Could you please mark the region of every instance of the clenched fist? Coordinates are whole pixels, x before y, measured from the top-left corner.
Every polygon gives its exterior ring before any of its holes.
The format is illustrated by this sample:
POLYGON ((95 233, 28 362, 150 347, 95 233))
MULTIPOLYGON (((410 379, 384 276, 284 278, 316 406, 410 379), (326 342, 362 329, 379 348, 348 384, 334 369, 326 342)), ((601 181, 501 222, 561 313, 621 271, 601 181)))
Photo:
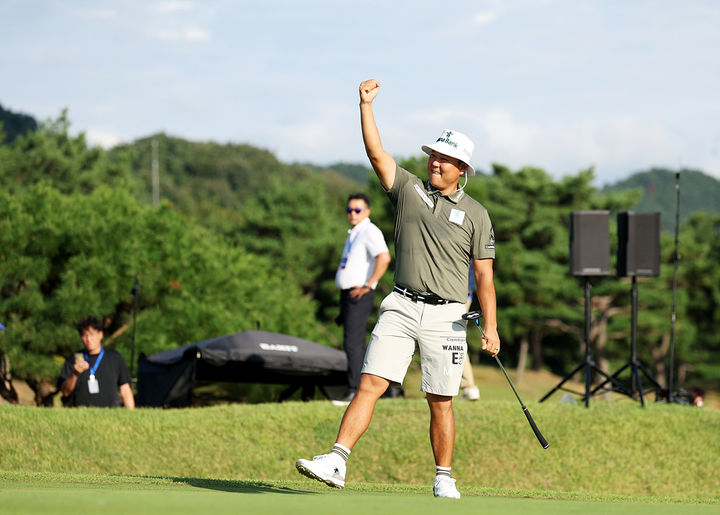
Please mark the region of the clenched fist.
POLYGON ((360 97, 361 103, 371 103, 377 95, 379 90, 380 84, 377 80, 373 79, 368 79, 370 80, 363 81, 359 87, 360 97))

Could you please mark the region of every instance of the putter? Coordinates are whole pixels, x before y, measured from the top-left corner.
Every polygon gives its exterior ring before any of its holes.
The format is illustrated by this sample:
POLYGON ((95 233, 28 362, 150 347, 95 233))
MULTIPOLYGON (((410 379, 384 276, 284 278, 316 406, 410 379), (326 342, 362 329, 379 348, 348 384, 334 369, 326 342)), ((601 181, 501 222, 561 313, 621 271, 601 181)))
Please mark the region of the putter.
MULTIPOLYGON (((521 406, 524 413, 536 437, 544 449, 548 448, 549 444, 540 431, 534 421, 529 411, 523 402, 499 358, 496 354, 494 358, 501 369, 512 389, 521 406)), ((482 317, 482 313, 478 311, 473 311, 462 315, 462 318, 470 322, 474 322, 475 327, 480 331, 483 339, 488 340, 484 332, 478 320, 482 317)))

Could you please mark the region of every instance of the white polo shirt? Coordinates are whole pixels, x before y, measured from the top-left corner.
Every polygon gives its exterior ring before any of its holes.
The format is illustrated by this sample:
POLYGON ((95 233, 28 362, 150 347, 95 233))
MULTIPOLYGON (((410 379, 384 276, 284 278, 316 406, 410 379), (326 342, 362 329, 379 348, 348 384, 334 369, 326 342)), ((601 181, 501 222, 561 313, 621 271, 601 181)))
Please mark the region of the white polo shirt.
POLYGON ((348 230, 348 234, 340 263, 335 276, 336 286, 341 290, 363 285, 370 277, 375 267, 376 257, 383 252, 389 252, 381 230, 372 223, 368 217, 355 226, 348 230))

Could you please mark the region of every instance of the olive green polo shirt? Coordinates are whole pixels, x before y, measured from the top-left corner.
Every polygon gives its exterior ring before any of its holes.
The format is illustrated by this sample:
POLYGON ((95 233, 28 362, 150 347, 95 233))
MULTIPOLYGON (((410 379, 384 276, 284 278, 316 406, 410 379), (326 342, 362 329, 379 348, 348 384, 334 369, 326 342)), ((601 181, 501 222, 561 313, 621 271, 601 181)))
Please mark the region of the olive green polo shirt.
POLYGON ((433 293, 447 300, 465 303, 468 291, 468 272, 471 259, 494 259, 495 251, 493 227, 486 209, 460 189, 447 197, 430 185, 429 181, 424 181, 397 165, 393 186, 387 193, 395 209, 395 231, 394 235, 396 259, 395 281, 397 285, 421 292, 433 293))

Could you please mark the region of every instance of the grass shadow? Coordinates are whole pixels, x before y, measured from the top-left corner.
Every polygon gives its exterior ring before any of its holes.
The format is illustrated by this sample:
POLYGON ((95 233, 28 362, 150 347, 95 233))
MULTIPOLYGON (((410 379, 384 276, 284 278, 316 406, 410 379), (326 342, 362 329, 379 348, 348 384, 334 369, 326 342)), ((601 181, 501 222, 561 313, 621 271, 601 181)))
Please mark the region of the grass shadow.
POLYGON ((272 493, 289 494, 315 494, 316 492, 305 490, 300 490, 287 486, 281 486, 260 481, 246 480, 228 480, 187 477, 163 477, 176 483, 182 483, 193 487, 235 493, 254 494, 272 493))

